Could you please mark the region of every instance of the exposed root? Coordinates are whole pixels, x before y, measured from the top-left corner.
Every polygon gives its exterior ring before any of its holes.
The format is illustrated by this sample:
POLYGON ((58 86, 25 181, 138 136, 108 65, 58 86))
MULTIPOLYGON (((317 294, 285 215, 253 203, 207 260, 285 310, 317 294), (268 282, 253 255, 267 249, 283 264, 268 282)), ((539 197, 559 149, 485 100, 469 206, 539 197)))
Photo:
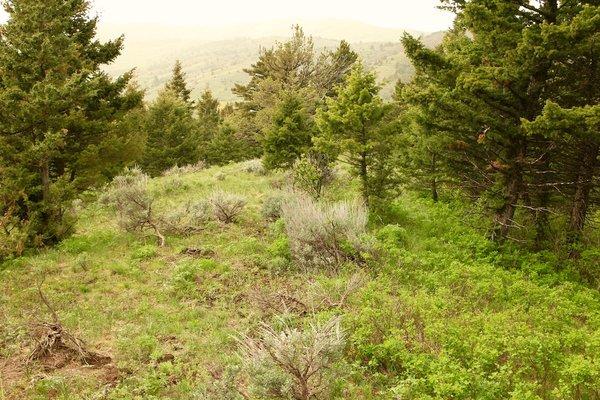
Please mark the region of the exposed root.
POLYGON ((78 362, 87 365, 91 365, 98 366, 107 364, 111 362, 111 358, 96 353, 88 350, 85 342, 65 331, 60 323, 45 323, 38 326, 40 332, 38 342, 27 358, 27 363, 42 359, 48 358, 59 354, 69 360, 78 362))
POLYGON ((76 361, 83 364, 96 366, 105 365, 111 362, 111 358, 88 350, 86 343, 82 340, 72 335, 65 330, 59 320, 57 313, 41 290, 43 280, 38 286, 38 294, 41 300, 49 310, 52 316, 53 322, 47 323, 37 324, 35 330, 35 335, 37 338, 37 343, 26 359, 27 364, 36 360, 40 360, 59 356, 65 361, 76 361))

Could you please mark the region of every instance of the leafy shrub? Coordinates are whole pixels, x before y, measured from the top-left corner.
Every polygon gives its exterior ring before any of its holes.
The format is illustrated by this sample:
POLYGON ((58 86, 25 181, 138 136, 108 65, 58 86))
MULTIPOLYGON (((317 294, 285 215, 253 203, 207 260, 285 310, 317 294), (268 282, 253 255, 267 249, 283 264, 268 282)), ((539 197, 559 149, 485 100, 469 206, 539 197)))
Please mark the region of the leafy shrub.
POLYGON ((246 206, 246 200, 239 196, 229 193, 221 191, 216 191, 210 196, 208 201, 212 205, 214 217, 219 221, 226 224, 233 223, 246 206))
POLYGON ((286 231, 290 241, 291 252, 295 260, 305 267, 318 266, 336 267, 347 261, 356 260, 363 246, 362 237, 366 231, 367 219, 367 211, 364 205, 357 201, 321 205, 306 196, 296 196, 283 205, 283 215, 286 231))
POLYGON ((194 290, 197 286, 196 281, 197 276, 201 269, 201 267, 199 263, 195 261, 187 261, 177 265, 174 271, 171 283, 174 291, 179 294, 185 294, 190 292, 194 290))
POLYGON ((315 198, 320 198, 325 187, 333 181, 333 172, 331 168, 329 160, 326 156, 316 153, 312 153, 304 156, 294 164, 292 174, 295 187, 307 193, 315 198))
POLYGON ((165 245, 165 239, 160 230, 159 225, 160 221, 154 213, 152 207, 154 200, 148 189, 148 176, 137 168, 125 170, 123 175, 117 176, 108 186, 106 191, 101 197, 101 202, 109 205, 117 211, 119 218, 119 225, 129 232, 142 231, 150 229, 158 239, 161 246, 165 245))
POLYGON ((408 234, 405 228, 396 225, 387 225, 382 228, 376 233, 376 237, 382 246, 387 250, 393 250, 405 247, 408 242, 408 234))
POLYGON ((11 215, 7 212, 5 216, 0 218, 0 262, 4 259, 15 255, 20 256, 26 248, 28 240, 28 228, 27 224, 20 221, 15 217, 11 215))
POLYGON ((285 324, 282 330, 278 331, 264 324, 257 337, 253 338, 246 336, 240 341, 244 363, 249 373, 251 394, 259 398, 307 400, 312 399, 331 399, 330 392, 336 377, 333 366, 342 356, 342 351, 345 341, 340 325, 340 319, 335 317, 323 324, 312 324, 309 328, 302 330, 285 324))
POLYGON ((581 252, 580 259, 575 264, 578 272, 582 280, 592 287, 593 287, 600 291, 600 261, 600 248, 590 248, 581 252))
POLYGON ((242 169, 244 172, 256 175, 264 175, 266 174, 266 170, 261 159, 253 159, 253 160, 249 160, 243 163, 242 165, 242 169))

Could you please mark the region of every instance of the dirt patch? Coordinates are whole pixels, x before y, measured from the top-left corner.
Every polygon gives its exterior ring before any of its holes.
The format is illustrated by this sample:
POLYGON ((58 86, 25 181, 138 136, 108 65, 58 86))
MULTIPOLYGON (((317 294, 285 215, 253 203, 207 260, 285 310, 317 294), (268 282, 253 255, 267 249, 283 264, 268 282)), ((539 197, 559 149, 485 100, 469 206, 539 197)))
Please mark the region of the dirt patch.
POLYGON ((53 377, 63 377, 68 380, 78 377, 84 377, 86 381, 93 382, 98 388, 105 387, 114 387, 119 384, 126 374, 111 363, 110 357, 98 358, 87 364, 83 363, 68 350, 59 348, 43 357, 30 362, 27 355, 20 355, 0 361, 0 385, 6 400, 19 400, 27 398, 27 394, 31 389, 33 384, 37 381, 53 377))

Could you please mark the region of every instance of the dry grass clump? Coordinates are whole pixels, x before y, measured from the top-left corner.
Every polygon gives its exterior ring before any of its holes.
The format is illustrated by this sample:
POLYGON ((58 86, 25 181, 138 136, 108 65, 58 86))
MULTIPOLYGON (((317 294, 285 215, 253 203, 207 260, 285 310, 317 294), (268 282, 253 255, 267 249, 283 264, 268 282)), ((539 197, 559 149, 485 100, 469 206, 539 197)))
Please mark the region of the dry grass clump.
POLYGON ((330 204, 320 204, 306 196, 295 196, 285 203, 282 208, 286 230, 292 255, 299 264, 305 267, 322 266, 335 268, 348 261, 355 261, 362 248, 361 236, 365 235, 368 216, 365 206, 360 201, 346 201, 330 204))
POLYGON ((148 185, 149 177, 138 168, 127 169, 122 175, 116 177, 108 186, 106 191, 101 198, 102 202, 111 206, 117 211, 119 217, 118 221, 120 226, 129 232, 142 232, 146 230, 151 230, 158 240, 160 246, 164 246, 165 242, 165 238, 160 229, 160 220, 153 211, 153 207, 154 198, 148 190, 148 185))
POLYGON ((214 178, 218 181, 224 181, 227 177, 227 176, 223 171, 219 171, 215 173, 214 178))
POLYGON ((219 190, 212 193, 208 200, 212 207, 214 217, 221 222, 227 224, 235 222, 238 217, 244 209, 246 205, 246 201, 243 197, 230 193, 219 190))
POLYGON ((258 333, 257 337, 244 336, 240 341, 241 352, 245 366, 249 373, 251 394, 259 398, 270 398, 304 400, 315 399, 330 399, 329 391, 335 379, 333 365, 341 359, 345 341, 338 316, 323 324, 312 324, 306 329, 298 329, 285 324, 281 330, 276 330, 267 325, 263 325, 258 333))

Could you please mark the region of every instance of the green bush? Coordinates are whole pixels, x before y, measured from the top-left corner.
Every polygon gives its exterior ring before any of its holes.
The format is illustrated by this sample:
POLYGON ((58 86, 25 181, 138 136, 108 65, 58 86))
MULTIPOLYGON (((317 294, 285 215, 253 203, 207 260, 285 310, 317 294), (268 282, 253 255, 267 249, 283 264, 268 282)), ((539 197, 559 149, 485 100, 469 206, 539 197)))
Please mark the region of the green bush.
POLYGON ((315 198, 320 198, 324 190, 333 180, 333 172, 330 165, 329 159, 324 155, 317 153, 310 153, 309 155, 305 155, 296 162, 293 167, 292 172, 294 187, 302 191, 315 198))
POLYGON ((133 251, 132 255, 132 259, 141 260, 145 260, 153 258, 157 255, 158 251, 158 248, 154 245, 146 245, 138 248, 133 251))
POLYGON ((386 225, 386 226, 378 230, 376 234, 376 238, 381 242, 386 249, 401 248, 406 246, 408 242, 408 233, 406 229, 397 225, 386 225))

